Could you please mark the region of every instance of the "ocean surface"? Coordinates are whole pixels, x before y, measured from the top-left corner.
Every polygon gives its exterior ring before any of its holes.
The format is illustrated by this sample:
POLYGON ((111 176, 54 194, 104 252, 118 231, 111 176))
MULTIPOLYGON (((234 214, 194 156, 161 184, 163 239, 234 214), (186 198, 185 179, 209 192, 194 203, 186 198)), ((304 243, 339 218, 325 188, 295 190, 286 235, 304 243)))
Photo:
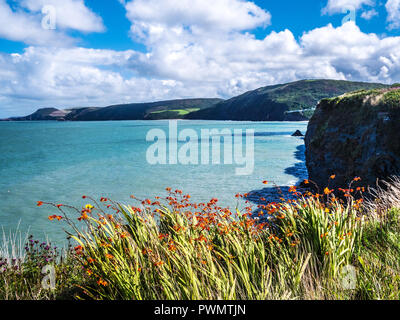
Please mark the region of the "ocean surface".
MULTIPOLYGON (((235 130, 242 129, 243 155, 245 155, 245 129, 255 130, 254 145, 254 169, 250 175, 235 175, 236 169, 244 166, 236 163, 224 164, 223 149, 225 140, 221 138, 221 164, 196 165, 172 164, 151 164, 146 157, 147 150, 156 142, 146 140, 147 135, 152 128, 166 133, 166 141, 160 138, 159 143, 173 141, 169 136, 169 121, 122 121, 120 122, 0 122, 0 225, 6 233, 17 230, 18 224, 20 232, 33 234, 38 238, 47 237, 55 243, 63 242, 65 238, 62 223, 49 221, 48 216, 58 212, 47 206, 37 207, 37 200, 73 205, 79 208, 88 202, 82 199, 82 195, 90 195, 96 198, 105 197, 125 203, 132 203, 131 194, 139 198, 149 198, 166 195, 165 187, 178 188, 191 195, 193 201, 206 201, 214 197, 218 198, 221 205, 234 208, 237 204, 234 194, 254 191, 267 194, 274 183, 280 186, 293 185, 307 177, 304 161, 304 139, 290 136, 297 130, 306 133, 307 122, 229 122, 207 121, 177 121, 178 133, 185 129, 194 129, 200 138, 200 131, 206 129, 230 130, 232 137, 240 135, 235 130), (271 182, 267 187, 262 184, 263 179, 271 182)), ((177 149, 189 144, 184 142, 177 142, 177 149)), ((203 140, 192 140, 190 144, 195 143, 200 144, 203 140)), ((225 136, 230 134, 227 130, 225 136)), ((237 143, 231 147, 237 147, 237 143)))

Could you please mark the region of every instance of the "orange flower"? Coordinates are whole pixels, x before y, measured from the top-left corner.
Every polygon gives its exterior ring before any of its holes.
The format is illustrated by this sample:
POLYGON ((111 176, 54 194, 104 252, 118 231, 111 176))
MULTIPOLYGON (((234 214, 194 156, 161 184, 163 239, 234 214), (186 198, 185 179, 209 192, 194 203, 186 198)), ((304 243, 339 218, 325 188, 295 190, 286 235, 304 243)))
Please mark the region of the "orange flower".
POLYGON ((309 180, 307 179, 305 179, 304 182, 304 184, 309 184, 309 180))
POLYGON ((266 181, 263 181, 263 184, 268 184, 268 181, 264 180, 266 181))
POLYGON ((78 218, 78 221, 85 220, 87 220, 89 217, 86 212, 83 212, 81 216, 81 217, 78 218))
POLYGON ((355 177, 354 180, 356 182, 361 180, 361 178, 359 177, 355 177))
POLYGON ((105 254, 106 258, 111 259, 109 260, 114 259, 114 256, 110 254, 106 254, 106 256, 105 254))
POLYGON ((43 201, 37 201, 37 206, 39 207, 43 205, 43 201))
POLYGON ((328 189, 330 188, 325 188, 324 191, 325 194, 328 195, 331 193, 332 193, 333 190, 328 189))
POLYGON ((332 179, 332 180, 336 178, 336 175, 332 175, 331 174, 330 179, 332 179))
POLYGON ((99 285, 105 286, 104 287, 108 285, 107 281, 104 280, 100 278, 97 282, 98 286, 99 285))

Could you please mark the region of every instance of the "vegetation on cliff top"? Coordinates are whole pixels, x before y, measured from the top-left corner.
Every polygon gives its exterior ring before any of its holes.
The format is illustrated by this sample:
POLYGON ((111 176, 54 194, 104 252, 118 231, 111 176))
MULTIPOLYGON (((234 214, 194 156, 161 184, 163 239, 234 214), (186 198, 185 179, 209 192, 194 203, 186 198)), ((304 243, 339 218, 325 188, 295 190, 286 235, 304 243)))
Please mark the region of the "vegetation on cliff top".
MULTIPOLYGON (((388 191, 376 190, 377 202, 362 202, 363 189, 356 186, 360 179, 356 178, 348 188, 334 191, 328 187, 318 194, 299 193, 295 186, 289 189, 295 198, 277 203, 261 199, 254 217, 254 210, 246 200, 243 210, 232 210, 218 206, 218 199, 213 198, 207 203, 194 203, 182 191, 167 189, 168 197, 139 200, 138 205, 123 205, 104 198, 99 201, 84 196, 90 203, 80 209, 60 204, 48 204, 60 213, 48 217, 56 223, 64 222, 72 226, 75 243, 69 250, 66 260, 57 260, 53 248, 47 244, 36 244, 31 237, 26 246, 27 255, 21 260, 7 260, 2 257, 0 275, 0 298, 5 299, 64 299, 68 298, 105 299, 350 299, 400 299, 400 293, 400 222, 400 181, 392 182, 388 191), (42 290, 40 267, 52 262, 56 267, 55 290, 42 290), (257 217, 266 215, 270 219, 260 221, 257 217), (336 198, 335 192, 341 194, 346 201, 336 198)), ((245 200, 247 196, 238 194, 237 198, 245 200)), ((38 206, 47 204, 39 201, 38 206)))
POLYGON ((278 85, 264 87, 222 102, 213 107, 189 114, 186 118, 193 119, 230 120, 278 121, 287 120, 306 120, 311 118, 314 109, 319 101, 325 98, 334 97, 347 92, 363 89, 373 89, 386 88, 389 86, 383 84, 330 80, 304 80, 295 82, 278 85))

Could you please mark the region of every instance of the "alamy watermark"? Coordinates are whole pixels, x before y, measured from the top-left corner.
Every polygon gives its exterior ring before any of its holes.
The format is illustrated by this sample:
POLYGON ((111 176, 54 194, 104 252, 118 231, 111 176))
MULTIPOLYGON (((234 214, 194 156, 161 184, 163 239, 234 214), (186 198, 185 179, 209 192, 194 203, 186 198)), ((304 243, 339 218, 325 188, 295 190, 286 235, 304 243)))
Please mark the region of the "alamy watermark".
POLYGON ((54 290, 56 287, 55 283, 56 277, 55 267, 52 265, 47 265, 42 268, 41 273, 45 275, 42 280, 41 283, 43 289, 48 290, 54 290))
POLYGON ((354 266, 350 265, 345 265, 341 270, 340 275, 342 288, 346 290, 354 290, 356 289, 357 281, 357 274, 356 269, 354 266))
POLYGON ((178 132, 178 122, 172 119, 169 123, 169 129, 167 134, 164 129, 152 129, 147 133, 146 142, 154 142, 148 148, 146 154, 146 159, 149 164, 154 165, 158 164, 163 165, 174 165, 178 164, 185 165, 217 165, 222 164, 222 157, 221 148, 223 148, 223 163, 227 165, 235 164, 238 166, 235 170, 235 175, 251 175, 254 170, 254 129, 246 129, 244 133, 242 129, 234 129, 233 131, 229 129, 201 129, 200 136, 196 130, 192 129, 184 129, 178 132), (184 143, 178 148, 179 142, 184 143), (243 146, 243 140, 245 137, 245 146, 243 146), (223 139, 223 144, 220 143, 223 139))
POLYGON ((41 23, 42 28, 46 30, 54 30, 56 29, 56 25, 57 15, 56 8, 52 5, 47 5, 43 6, 41 11, 43 15, 43 17, 41 23))
POLYGON ((352 22, 356 23, 356 9, 355 7, 350 5, 351 6, 347 6, 342 9, 342 13, 346 14, 346 15, 342 20, 342 24, 344 24, 350 21, 354 21, 352 22))

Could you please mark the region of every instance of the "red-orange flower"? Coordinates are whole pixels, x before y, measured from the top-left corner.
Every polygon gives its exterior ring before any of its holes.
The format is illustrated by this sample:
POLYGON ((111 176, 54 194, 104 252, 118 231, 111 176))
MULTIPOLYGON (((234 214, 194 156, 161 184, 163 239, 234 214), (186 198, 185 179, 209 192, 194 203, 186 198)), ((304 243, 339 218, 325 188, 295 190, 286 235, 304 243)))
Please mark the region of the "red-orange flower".
POLYGON ((37 205, 38 207, 43 205, 43 201, 37 201, 37 205))
POLYGON ((105 286, 104 287, 108 285, 107 281, 103 280, 104 279, 99 279, 97 282, 98 286, 99 285, 105 286))

